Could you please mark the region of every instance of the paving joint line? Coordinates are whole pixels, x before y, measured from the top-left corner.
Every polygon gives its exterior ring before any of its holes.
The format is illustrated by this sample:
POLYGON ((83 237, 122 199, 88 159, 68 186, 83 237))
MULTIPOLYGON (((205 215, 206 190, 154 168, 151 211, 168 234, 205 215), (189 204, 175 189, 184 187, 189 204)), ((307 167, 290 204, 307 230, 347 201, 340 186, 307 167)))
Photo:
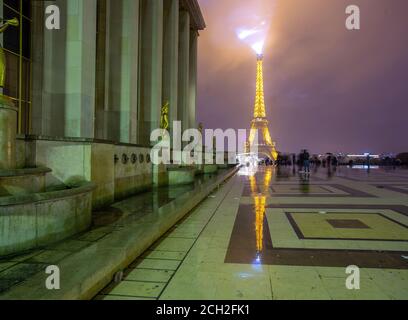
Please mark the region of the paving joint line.
MULTIPOLYGON (((198 240, 198 239, 202 234, 217 212, 221 206, 224 201, 230 193, 233 188, 234 184, 232 182, 231 185, 229 189, 225 194, 217 205, 213 212, 213 213, 199 234, 189 250, 186 253, 183 259, 180 263, 176 270, 162 290, 157 298, 158 301, 175 275, 176 274, 188 255, 198 240)), ((236 176, 235 174, 232 178, 233 178, 237 177, 236 176)), ((218 190, 222 189, 219 186, 218 190)), ((229 180, 230 183, 233 180, 229 180)))

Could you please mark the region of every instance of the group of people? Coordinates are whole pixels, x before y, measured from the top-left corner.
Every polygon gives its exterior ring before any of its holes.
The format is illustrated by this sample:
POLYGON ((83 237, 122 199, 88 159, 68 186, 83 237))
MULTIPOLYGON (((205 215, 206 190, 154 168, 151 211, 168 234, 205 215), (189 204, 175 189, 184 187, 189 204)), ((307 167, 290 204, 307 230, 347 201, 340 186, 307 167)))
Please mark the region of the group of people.
POLYGON ((307 149, 303 149, 299 155, 297 156, 293 153, 292 158, 288 157, 289 158, 281 157, 275 161, 270 158, 266 158, 262 160, 259 164, 267 166, 271 166, 275 165, 279 166, 284 165, 292 165, 295 167, 296 165, 300 167, 300 173, 310 173, 311 168, 312 164, 318 166, 323 165, 323 167, 337 167, 338 163, 338 159, 334 156, 330 154, 327 154, 327 158, 322 161, 317 158, 317 156, 312 157, 307 149))

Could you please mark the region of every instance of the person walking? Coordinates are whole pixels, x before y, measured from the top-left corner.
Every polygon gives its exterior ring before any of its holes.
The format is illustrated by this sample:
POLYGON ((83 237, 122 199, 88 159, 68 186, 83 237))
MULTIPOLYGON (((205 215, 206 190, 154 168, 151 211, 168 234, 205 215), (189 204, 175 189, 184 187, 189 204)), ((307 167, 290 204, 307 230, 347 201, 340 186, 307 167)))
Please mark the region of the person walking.
POLYGON ((310 173, 310 155, 307 150, 304 150, 302 155, 303 163, 304 172, 306 173, 310 173))

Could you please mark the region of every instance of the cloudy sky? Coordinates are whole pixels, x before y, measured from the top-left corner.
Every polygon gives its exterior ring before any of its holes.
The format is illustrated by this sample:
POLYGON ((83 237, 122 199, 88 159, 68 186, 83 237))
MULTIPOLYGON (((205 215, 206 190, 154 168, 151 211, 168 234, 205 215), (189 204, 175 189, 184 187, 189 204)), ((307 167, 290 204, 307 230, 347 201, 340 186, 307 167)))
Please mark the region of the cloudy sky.
POLYGON ((248 128, 252 117, 255 89, 256 57, 251 48, 237 37, 237 30, 264 22, 269 26, 264 52, 265 96, 271 132, 280 151, 293 152, 307 147, 314 152, 393 152, 408 151, 408 35, 408 0, 199 0, 208 27, 200 35, 199 60, 199 86, 198 119, 208 128, 248 128), (345 27, 345 8, 351 4, 359 5, 361 12, 361 31, 348 31, 345 27))

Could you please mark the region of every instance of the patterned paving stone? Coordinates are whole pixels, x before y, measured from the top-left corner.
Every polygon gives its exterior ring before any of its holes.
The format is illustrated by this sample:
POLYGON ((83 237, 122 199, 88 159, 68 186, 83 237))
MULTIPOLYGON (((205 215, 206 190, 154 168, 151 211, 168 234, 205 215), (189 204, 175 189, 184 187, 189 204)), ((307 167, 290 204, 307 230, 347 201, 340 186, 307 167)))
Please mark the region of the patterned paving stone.
MULTIPOLYGON (((308 175, 300 174, 291 168, 260 168, 254 176, 238 175, 225 185, 193 211, 143 255, 144 260, 133 263, 128 279, 151 281, 166 285, 156 298, 165 300, 172 299, 251 299, 346 300, 408 299, 408 258, 408 211, 408 200, 405 193, 408 182, 408 171, 387 172, 380 170, 370 173, 344 168, 318 170, 308 175), (345 284, 350 275, 345 269, 351 265, 359 267, 360 290, 350 290, 345 284), (177 267, 170 265, 167 260, 176 260, 177 267), (160 268, 170 268, 170 275, 160 268), (140 265, 148 268, 144 272, 140 265)), ((106 293, 110 299, 116 299, 111 287, 106 293)))

